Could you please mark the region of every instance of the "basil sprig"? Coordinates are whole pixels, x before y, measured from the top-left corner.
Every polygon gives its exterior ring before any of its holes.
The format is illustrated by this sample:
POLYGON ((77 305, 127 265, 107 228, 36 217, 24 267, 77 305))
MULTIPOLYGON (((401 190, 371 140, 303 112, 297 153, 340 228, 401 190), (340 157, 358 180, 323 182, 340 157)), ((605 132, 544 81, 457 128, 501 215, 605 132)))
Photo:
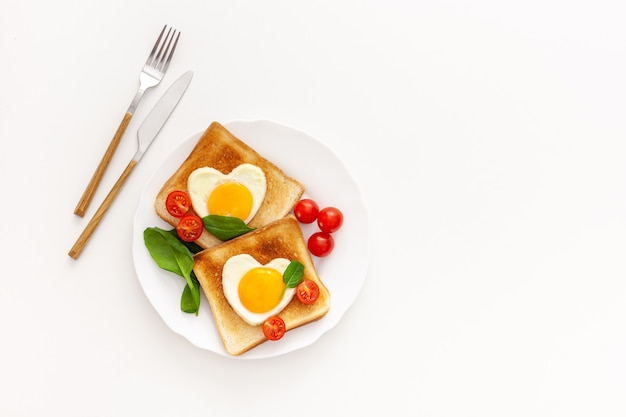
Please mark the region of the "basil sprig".
POLYGON ((144 229, 144 242, 151 256, 160 268, 174 273, 185 278, 187 284, 182 293, 180 303, 181 310, 187 313, 194 313, 198 315, 200 300, 200 285, 193 271, 194 261, 192 252, 174 233, 155 227, 144 229))
POLYGON ((181 311, 188 313, 195 313, 197 317, 198 313, 200 304, 200 285, 195 274, 192 269, 191 275, 190 273, 191 280, 194 285, 193 287, 186 285, 181 296, 180 305, 181 311))
POLYGON ((202 219, 206 230, 220 240, 225 241, 246 233, 255 229, 247 226, 245 222, 239 218, 227 216, 215 215, 207 215, 202 219))
POLYGON ((304 272, 304 265, 296 260, 292 260, 288 266, 285 270, 283 274, 283 281, 285 285, 281 294, 281 300, 283 295, 287 288, 295 288, 302 281, 304 272))

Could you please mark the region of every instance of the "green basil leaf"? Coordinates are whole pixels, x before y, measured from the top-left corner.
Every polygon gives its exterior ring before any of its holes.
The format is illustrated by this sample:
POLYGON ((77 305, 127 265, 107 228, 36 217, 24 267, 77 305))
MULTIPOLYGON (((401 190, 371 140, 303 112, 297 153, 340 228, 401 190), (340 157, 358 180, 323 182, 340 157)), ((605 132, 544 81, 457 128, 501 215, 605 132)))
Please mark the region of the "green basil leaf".
POLYGON ((295 288, 302 280, 304 272, 304 265, 296 260, 292 260, 286 269, 283 275, 283 281, 288 288, 295 288))
POLYGON ((194 264, 193 256, 187 248, 179 240, 163 229, 152 227, 144 230, 144 242, 151 256, 160 268, 174 273, 185 278, 189 287, 193 289, 194 284, 191 278, 191 274, 194 264))
POLYGON ((180 305, 181 311, 188 313, 195 313, 197 317, 198 313, 200 304, 200 286, 193 270, 191 274, 191 279, 194 284, 194 288, 190 288, 189 285, 186 285, 181 296, 180 305))
POLYGON ((246 233, 255 229, 248 226, 242 220, 235 217, 215 215, 208 215, 203 218, 203 222, 206 230, 220 240, 225 241, 246 233))

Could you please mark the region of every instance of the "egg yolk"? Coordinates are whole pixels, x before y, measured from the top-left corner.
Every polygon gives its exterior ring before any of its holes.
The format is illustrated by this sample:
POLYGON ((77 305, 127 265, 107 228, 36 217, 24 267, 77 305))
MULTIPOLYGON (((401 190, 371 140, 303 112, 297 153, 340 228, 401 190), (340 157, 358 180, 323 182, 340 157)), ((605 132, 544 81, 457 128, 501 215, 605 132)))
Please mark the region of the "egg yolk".
POLYGON ((285 286, 281 273, 272 268, 262 267, 258 267, 250 270, 244 274, 239 283, 238 292, 241 303, 251 312, 256 313, 263 313, 269 311, 279 304, 285 286))
POLYGON ((217 186, 210 195, 207 203, 208 207, 208 212, 211 214, 235 217, 245 220, 251 212, 253 202, 251 193, 246 186, 237 182, 227 182, 217 186))

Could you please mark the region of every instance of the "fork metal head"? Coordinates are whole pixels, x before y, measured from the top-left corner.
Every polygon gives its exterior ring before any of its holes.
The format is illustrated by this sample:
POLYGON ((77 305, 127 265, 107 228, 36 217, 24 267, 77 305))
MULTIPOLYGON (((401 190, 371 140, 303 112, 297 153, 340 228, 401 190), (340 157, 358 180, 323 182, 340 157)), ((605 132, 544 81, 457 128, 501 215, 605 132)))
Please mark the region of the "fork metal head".
POLYGON ((140 76, 140 90, 144 90, 159 84, 168 68, 171 60, 174 53, 181 33, 169 27, 169 30, 165 24, 145 64, 142 69, 140 76))
POLYGON ((172 28, 165 25, 160 33, 154 46, 146 62, 143 67, 139 76, 140 85, 136 94, 129 107, 128 112, 134 113, 145 91, 146 90, 159 84, 163 78, 169 66, 171 60, 174 53, 180 36, 180 32, 172 28))
POLYGON ((146 62, 145 66, 154 70, 162 76, 165 74, 175 50, 181 33, 171 28, 168 29, 166 24, 162 30, 146 62), (165 34, 166 28, 168 32, 165 34))

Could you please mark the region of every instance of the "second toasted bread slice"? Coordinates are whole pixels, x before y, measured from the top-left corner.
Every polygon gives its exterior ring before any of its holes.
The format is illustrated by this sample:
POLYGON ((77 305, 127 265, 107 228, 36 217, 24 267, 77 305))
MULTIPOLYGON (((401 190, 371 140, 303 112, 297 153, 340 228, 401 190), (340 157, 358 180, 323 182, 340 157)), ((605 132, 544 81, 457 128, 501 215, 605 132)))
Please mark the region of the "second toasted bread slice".
MULTIPOLYGON (((211 167, 226 175, 236 167, 244 163, 248 163, 258 166, 265 173, 267 187, 265 196, 258 211, 248 224, 253 228, 258 228, 287 215, 304 192, 304 187, 300 182, 284 173, 277 165, 259 154, 251 147, 235 136, 218 122, 213 122, 203 134, 187 158, 164 184, 157 195, 154 203, 156 214, 175 228, 178 223, 179 219, 169 214, 165 204, 167 196, 171 191, 178 190, 186 191, 188 177, 195 169, 203 167, 211 167)), ((204 248, 212 247, 222 242, 205 230, 196 243, 204 248)))
MULTIPOLYGON (((285 258, 289 260, 297 260, 304 265, 304 278, 314 281, 320 289, 320 295, 316 302, 310 305, 304 304, 294 295, 290 302, 278 315, 284 320, 287 331, 319 319, 330 310, 330 293, 318 275, 297 220, 291 215, 225 243, 203 251, 195 255, 194 271, 208 300, 217 328, 227 352, 232 355, 240 355, 266 341, 261 325, 252 326, 246 323, 233 309, 225 297, 222 285, 222 271, 225 263, 233 256, 241 254, 249 254, 259 262, 265 264, 276 258, 285 258)), ((272 343, 281 343, 280 340, 272 343)))

